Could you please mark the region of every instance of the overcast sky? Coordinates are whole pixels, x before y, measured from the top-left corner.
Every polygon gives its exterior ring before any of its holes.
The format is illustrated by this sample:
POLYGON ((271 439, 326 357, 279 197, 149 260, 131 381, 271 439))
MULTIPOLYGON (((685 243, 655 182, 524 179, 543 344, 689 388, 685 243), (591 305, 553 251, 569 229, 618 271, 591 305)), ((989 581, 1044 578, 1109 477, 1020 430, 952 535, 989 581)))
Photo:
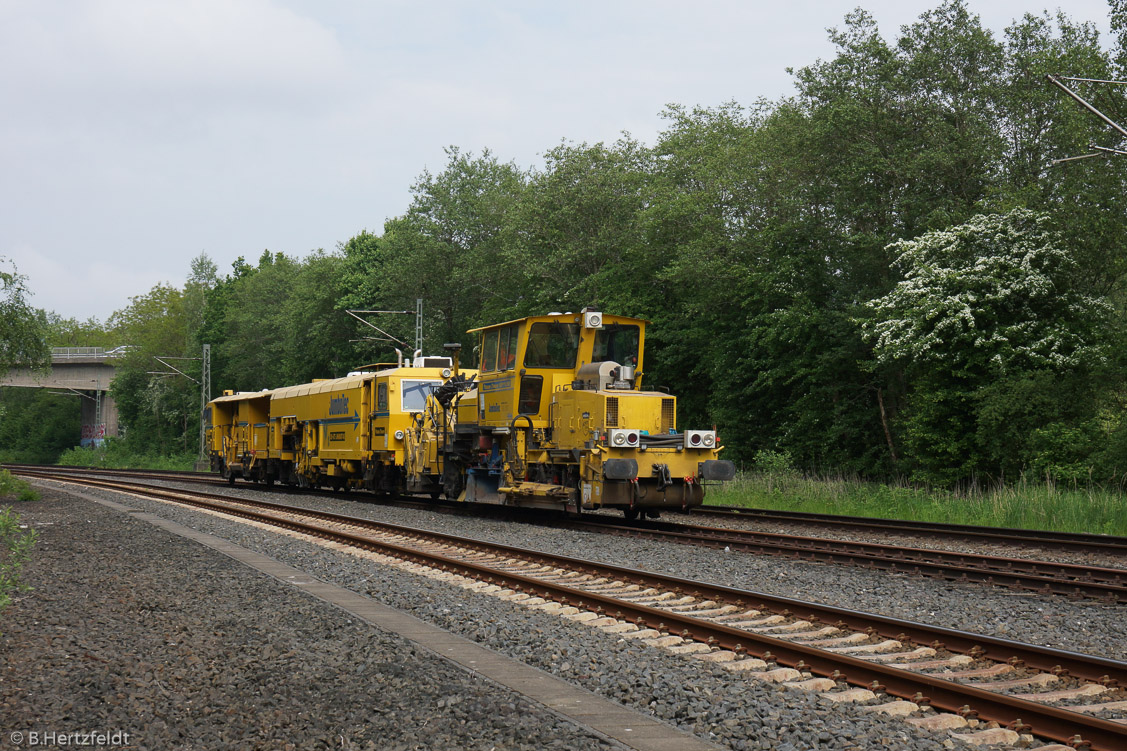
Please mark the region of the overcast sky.
MULTIPOLYGON (((802 67, 834 53, 825 33, 858 4, 871 12, 888 40, 939 0, 793 0, 782 2, 719 0, 510 0, 341 0, 0 0, 0 252, 28 279, 33 305, 70 317, 104 319, 162 281, 182 287, 192 259, 205 251, 225 274, 240 254, 253 264, 266 248, 300 257, 317 248, 331 249, 363 229, 382 233, 384 220, 406 211, 411 185, 423 170, 441 171, 449 144, 478 154, 484 148, 525 168, 540 163, 540 155, 563 139, 578 142, 614 141, 624 130, 650 144, 664 124, 658 115, 667 103, 710 106, 792 94, 787 67, 802 67)), ((970 6, 997 35, 1025 12, 1055 11, 1059 1, 971 0, 970 6)), ((1066 10, 1074 20, 1092 21, 1107 35, 1105 0, 1069 0, 1066 10)))

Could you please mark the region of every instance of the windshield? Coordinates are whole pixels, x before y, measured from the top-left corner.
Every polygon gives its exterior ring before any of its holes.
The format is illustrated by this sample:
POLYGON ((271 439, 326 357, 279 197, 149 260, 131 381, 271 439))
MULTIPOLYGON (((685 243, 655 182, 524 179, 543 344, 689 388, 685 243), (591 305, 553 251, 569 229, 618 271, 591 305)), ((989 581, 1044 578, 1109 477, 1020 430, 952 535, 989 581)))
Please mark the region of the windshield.
POLYGON ((578 352, 579 338, 579 324, 555 322, 533 323, 530 329, 524 365, 533 368, 574 368, 578 352))
POLYGON ((424 411, 427 397, 440 382, 435 380, 424 381, 420 380, 409 380, 403 379, 401 383, 402 395, 402 411, 407 412, 424 411))

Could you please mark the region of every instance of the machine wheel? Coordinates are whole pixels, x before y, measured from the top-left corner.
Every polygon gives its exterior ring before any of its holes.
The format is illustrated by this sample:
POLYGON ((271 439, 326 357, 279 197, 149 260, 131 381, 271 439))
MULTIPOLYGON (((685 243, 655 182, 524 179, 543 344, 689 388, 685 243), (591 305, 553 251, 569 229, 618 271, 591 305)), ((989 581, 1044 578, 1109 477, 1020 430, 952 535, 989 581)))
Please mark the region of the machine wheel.
POLYGON ((633 521, 637 519, 639 515, 639 510, 637 509, 625 508, 624 513, 625 519, 629 521, 633 521))

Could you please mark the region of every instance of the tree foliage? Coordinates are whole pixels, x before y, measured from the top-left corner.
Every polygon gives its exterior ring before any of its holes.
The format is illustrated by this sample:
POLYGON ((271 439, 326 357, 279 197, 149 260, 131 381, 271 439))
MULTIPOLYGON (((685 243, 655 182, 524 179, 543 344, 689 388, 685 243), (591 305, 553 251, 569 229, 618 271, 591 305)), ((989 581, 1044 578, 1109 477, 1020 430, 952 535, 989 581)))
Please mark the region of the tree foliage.
POLYGON ((26 299, 28 292, 25 279, 6 258, 0 257, 0 378, 16 367, 41 369, 50 365, 50 351, 46 342, 48 320, 45 312, 32 307, 26 299))
MULTIPOLYGON (((1127 345, 1125 334, 1127 158, 1051 163, 1086 151, 1091 142, 1115 146, 1115 133, 1045 81, 1047 73, 1098 80, 1127 76, 1127 5, 1112 0, 1110 49, 1102 45, 1094 24, 1047 13, 1024 15, 999 35, 985 28, 965 0, 944 0, 890 39, 880 33, 874 16, 859 8, 830 31, 831 55, 793 68, 794 94, 774 101, 665 108, 662 131, 651 146, 625 135, 612 143, 559 142, 529 168, 451 147, 441 170, 421 172, 405 212, 326 251, 297 256, 266 251, 253 266, 240 258, 224 276, 204 255, 194 261, 185 287, 155 287, 103 326, 55 321, 55 341, 105 336, 136 347, 119 387, 131 430, 155 444, 188 446, 194 438, 191 384, 148 374, 156 351, 194 356, 204 342, 212 345, 214 389, 252 390, 343 374, 357 365, 393 359, 392 347, 413 348, 415 300, 423 299, 425 351, 437 352, 445 341, 473 345, 466 329, 536 313, 593 306, 650 319, 645 380, 678 394, 682 427, 716 424, 733 459, 783 455, 797 467, 949 483, 1028 472, 1067 479, 1115 477, 1127 471, 1127 345), (346 315, 353 309, 410 312, 370 317, 393 341, 346 315)), ((1124 88, 1077 82, 1086 95, 1115 117, 1127 116, 1124 88)))

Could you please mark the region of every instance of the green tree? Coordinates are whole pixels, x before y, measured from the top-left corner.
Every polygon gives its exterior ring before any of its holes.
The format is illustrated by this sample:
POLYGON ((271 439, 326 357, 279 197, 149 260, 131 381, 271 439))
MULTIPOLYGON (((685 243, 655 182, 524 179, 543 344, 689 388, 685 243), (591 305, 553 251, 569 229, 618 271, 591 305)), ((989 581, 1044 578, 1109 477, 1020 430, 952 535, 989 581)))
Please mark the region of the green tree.
POLYGON ((221 295, 225 297, 222 320, 222 333, 214 351, 223 370, 217 370, 213 360, 213 371, 219 377, 214 381, 224 388, 239 391, 251 391, 288 385, 287 319, 284 312, 289 304, 300 263, 284 254, 264 251, 255 267, 237 264, 221 295))
POLYGON ((348 294, 347 278, 344 273, 345 259, 338 255, 317 251, 306 258, 298 267, 290 294, 280 312, 285 318, 285 366, 282 376, 286 384, 307 382, 313 378, 336 377, 342 376, 355 367, 363 364, 350 340, 356 338, 355 321, 345 313, 342 303, 348 294))
POLYGON ((81 432, 80 397, 52 394, 42 389, 9 387, 0 389, 0 455, 0 461, 45 464, 53 464, 62 452, 75 446, 81 432))
MULTIPOLYGON (((447 149, 447 167, 437 175, 425 171, 412 188, 413 200, 405 215, 387 221, 380 243, 382 277, 378 294, 383 309, 414 310, 416 298, 424 298, 426 349, 436 351, 444 342, 469 342, 465 329, 481 323, 492 323, 527 304, 522 300, 524 271, 504 250, 500 237, 514 204, 524 187, 525 176, 513 163, 501 163, 487 150, 478 158, 453 147, 447 149)), ((397 331, 413 330, 405 320, 397 331)), ((400 336, 410 343, 412 336, 400 336)))
POLYGON ((26 280, 7 259, 0 257, 0 377, 16 367, 26 367, 34 369, 44 369, 50 366, 50 351, 46 341, 48 330, 48 320, 45 311, 33 308, 26 300, 27 293, 26 280))
MULTIPOLYGON (((129 350, 116 367, 116 374, 111 390, 119 411, 119 420, 130 448, 140 453, 165 455, 195 451, 198 442, 199 384, 180 375, 156 375, 162 372, 173 373, 155 358, 196 357, 195 347, 188 337, 189 327, 185 321, 184 292, 167 284, 158 284, 145 295, 133 296, 128 307, 113 314, 107 323, 119 340, 128 344, 129 350)), ((189 367, 185 362, 166 360, 181 369, 198 378, 199 366, 189 367)))
POLYGON ((522 312, 550 309, 579 309, 589 304, 628 314, 638 311, 649 296, 655 268, 662 263, 644 248, 640 220, 647 197, 650 151, 626 135, 609 148, 603 144, 562 144, 546 152, 544 169, 532 173, 509 228, 507 243, 526 279, 527 297, 516 309, 522 312))

